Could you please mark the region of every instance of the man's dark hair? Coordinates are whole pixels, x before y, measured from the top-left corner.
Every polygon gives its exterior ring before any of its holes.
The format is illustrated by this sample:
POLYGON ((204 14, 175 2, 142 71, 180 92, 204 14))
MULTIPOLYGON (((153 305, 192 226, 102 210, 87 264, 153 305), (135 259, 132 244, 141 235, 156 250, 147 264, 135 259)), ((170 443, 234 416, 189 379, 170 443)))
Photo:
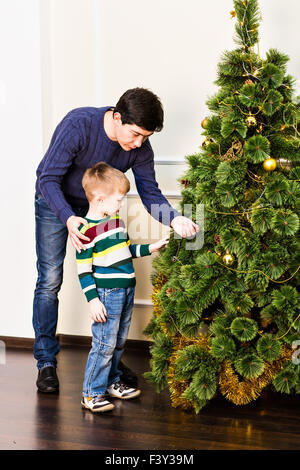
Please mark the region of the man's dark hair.
POLYGON ((114 113, 117 112, 121 113, 122 124, 134 124, 150 132, 158 132, 162 130, 163 126, 164 113, 161 101, 157 96, 148 89, 140 88, 135 88, 126 91, 121 97, 114 109, 114 113))

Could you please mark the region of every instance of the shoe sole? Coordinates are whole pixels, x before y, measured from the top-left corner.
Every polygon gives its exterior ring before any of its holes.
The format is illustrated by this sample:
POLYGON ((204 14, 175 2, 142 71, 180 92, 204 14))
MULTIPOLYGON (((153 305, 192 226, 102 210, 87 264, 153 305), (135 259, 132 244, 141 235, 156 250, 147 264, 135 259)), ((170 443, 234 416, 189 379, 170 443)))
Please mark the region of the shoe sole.
POLYGON ((102 412, 109 411, 115 408, 116 407, 112 404, 109 404, 97 409, 93 409, 87 406, 85 403, 81 402, 82 407, 83 409, 87 409, 92 412, 94 413, 98 413, 102 412))
POLYGON ((57 393, 59 392, 59 388, 49 388, 51 387, 47 388, 43 389, 44 388, 37 387, 38 391, 38 392, 45 393, 57 393))
POLYGON ((117 395, 116 395, 109 393, 106 395, 112 398, 118 398, 124 400, 126 400, 138 397, 141 393, 141 391, 139 390, 134 393, 128 396, 124 396, 124 397, 117 395))

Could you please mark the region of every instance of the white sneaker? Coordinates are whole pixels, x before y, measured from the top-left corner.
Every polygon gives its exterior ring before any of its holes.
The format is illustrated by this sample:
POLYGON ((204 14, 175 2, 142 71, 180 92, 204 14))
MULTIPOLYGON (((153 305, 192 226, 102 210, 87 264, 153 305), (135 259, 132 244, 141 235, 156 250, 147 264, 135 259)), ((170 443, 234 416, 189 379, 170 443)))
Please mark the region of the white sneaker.
POLYGON ((105 399, 103 395, 98 395, 100 396, 92 397, 82 397, 81 403, 82 407, 88 409, 93 412, 102 412, 112 410, 115 406, 107 400, 105 399))
POLYGON ((116 382, 107 388, 107 393, 108 391, 109 396, 118 398, 123 399, 130 399, 138 396, 141 394, 141 390, 140 390, 126 386, 125 384, 120 382, 116 382))

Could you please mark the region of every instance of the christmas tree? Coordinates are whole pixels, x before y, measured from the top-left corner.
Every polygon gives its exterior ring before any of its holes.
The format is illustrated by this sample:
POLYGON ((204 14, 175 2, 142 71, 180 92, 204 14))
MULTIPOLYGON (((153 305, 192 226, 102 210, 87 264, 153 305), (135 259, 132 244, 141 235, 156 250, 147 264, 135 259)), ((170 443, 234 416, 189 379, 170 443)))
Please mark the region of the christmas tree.
POLYGON ((186 249, 190 240, 179 238, 172 232, 169 244, 153 261, 153 315, 144 333, 154 340, 151 346, 151 370, 145 373, 145 377, 156 386, 158 392, 169 387, 172 406, 199 411, 218 393, 237 405, 244 405, 256 399, 268 385, 276 393, 300 393, 300 361, 297 356, 300 345, 300 333, 299 296, 297 288, 299 269, 299 213, 300 137, 298 126, 300 114, 300 103, 295 96, 295 81, 287 72, 288 56, 271 48, 264 59, 260 57, 258 45, 258 28, 261 17, 257 0, 235 0, 232 15, 236 20, 236 49, 224 53, 218 66, 217 93, 208 99, 207 105, 211 114, 201 122, 205 139, 198 153, 187 156, 187 169, 181 180, 181 210, 187 203, 193 207, 192 218, 196 223, 197 207, 204 205, 204 243, 200 249, 186 249))

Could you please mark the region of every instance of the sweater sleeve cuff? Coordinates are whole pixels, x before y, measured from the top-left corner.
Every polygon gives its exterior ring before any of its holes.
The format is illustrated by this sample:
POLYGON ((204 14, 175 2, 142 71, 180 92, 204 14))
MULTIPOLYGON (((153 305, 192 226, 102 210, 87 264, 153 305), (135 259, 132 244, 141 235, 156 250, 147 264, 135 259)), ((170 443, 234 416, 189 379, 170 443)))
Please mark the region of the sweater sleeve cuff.
POLYGON ((65 225, 69 217, 75 215, 73 211, 68 207, 64 207, 59 213, 59 217, 61 221, 62 221, 65 225))
POLYGON ((95 298, 99 298, 99 296, 96 288, 94 289, 92 289, 86 292, 85 295, 88 302, 89 302, 95 298))
POLYGON ((175 217, 182 215, 168 203, 169 204, 153 204, 151 207, 151 216, 158 221, 167 226, 170 226, 172 221, 175 217))
POLYGON ((140 246, 140 255, 141 257, 150 255, 151 254, 149 249, 150 245, 151 244, 143 244, 141 245, 140 246))

